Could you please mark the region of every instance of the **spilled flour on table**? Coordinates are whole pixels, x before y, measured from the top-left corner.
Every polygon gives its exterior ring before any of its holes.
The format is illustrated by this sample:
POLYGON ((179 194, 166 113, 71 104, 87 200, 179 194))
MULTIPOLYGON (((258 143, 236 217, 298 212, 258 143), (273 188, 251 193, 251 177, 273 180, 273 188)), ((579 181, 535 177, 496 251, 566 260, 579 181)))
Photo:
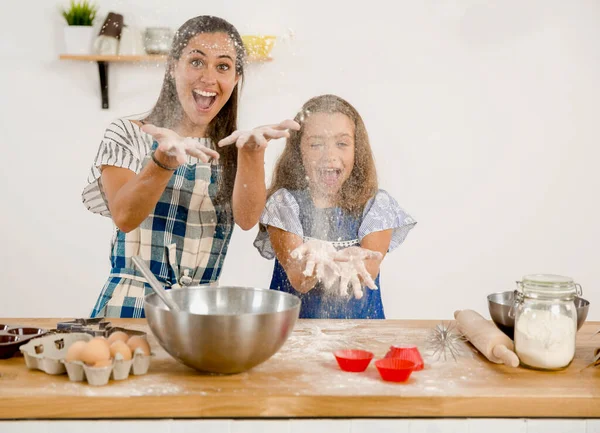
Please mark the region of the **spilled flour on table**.
MULTIPOLYGON (((123 381, 110 381, 107 386, 93 387, 84 382, 70 382, 66 375, 52 376, 33 370, 23 370, 22 365, 1 369, 0 398, 4 395, 30 395, 54 397, 74 396, 121 397, 185 395, 209 399, 214 398, 241 397, 245 399, 288 396, 404 396, 408 397, 481 396, 497 396, 499 382, 509 385, 519 370, 490 363, 475 351, 470 344, 462 342, 464 355, 456 360, 440 360, 428 351, 427 340, 435 324, 407 327, 406 323, 393 321, 377 321, 377 327, 369 327, 367 320, 305 320, 297 323, 291 335, 279 351, 268 360, 248 371, 233 375, 216 375, 199 373, 177 362, 160 347, 150 334, 149 339, 154 353, 148 373, 142 376, 131 376, 123 381), (413 372, 406 383, 393 383, 382 381, 375 366, 375 360, 383 358, 392 345, 417 345, 425 363, 425 370, 413 372), (341 371, 333 355, 333 351, 353 348, 374 352, 374 357, 365 372, 353 373, 341 371), (22 375, 33 376, 27 378, 27 386, 18 378, 22 375)), ((530 396, 543 396, 552 388, 561 386, 551 383, 544 387, 531 387, 518 393, 530 396)))
POLYGON ((298 324, 282 349, 268 362, 255 368, 270 373, 272 377, 289 374, 290 370, 295 372, 294 379, 306 385, 295 390, 296 395, 308 394, 373 395, 385 394, 414 396, 425 395, 447 395, 460 394, 460 389, 468 383, 481 382, 483 385, 494 371, 477 359, 473 349, 463 343, 463 356, 456 361, 452 360, 445 361, 433 358, 427 349, 426 341, 430 331, 426 328, 398 328, 389 326, 380 328, 374 334, 373 330, 362 326, 360 321, 319 322, 315 320, 298 324), (418 347, 425 363, 425 369, 413 373, 406 383, 394 383, 386 382, 381 379, 375 365, 375 360, 383 358, 392 345, 412 345, 418 347), (374 357, 366 371, 359 373, 344 372, 340 369, 333 355, 333 351, 350 348, 373 351, 374 357))

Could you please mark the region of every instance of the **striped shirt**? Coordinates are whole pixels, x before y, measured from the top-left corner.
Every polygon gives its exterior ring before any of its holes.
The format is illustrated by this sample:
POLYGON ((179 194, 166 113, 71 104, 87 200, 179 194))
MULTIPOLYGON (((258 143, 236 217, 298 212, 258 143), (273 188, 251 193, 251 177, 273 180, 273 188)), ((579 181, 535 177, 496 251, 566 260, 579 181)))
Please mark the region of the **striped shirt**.
MULTIPOLYGON (((147 263, 153 273, 168 289, 201 284, 217 284, 234 225, 230 202, 216 205, 213 201, 218 192, 222 168, 218 163, 203 163, 194 157, 188 156, 188 161, 175 171, 154 209, 137 228, 127 233, 115 228, 111 244, 110 263, 111 268, 109 276, 91 313, 91 317, 144 317, 143 300, 151 291, 145 279, 133 264, 131 258, 137 254, 147 263)), ((159 145, 136 124, 126 119, 119 119, 109 125, 101 142, 82 195, 83 203, 91 212, 111 217, 102 184, 101 167, 107 165, 129 169, 137 175, 150 160, 150 152, 159 145)), ((210 140, 202 138, 204 145, 214 149, 214 145, 210 140)))

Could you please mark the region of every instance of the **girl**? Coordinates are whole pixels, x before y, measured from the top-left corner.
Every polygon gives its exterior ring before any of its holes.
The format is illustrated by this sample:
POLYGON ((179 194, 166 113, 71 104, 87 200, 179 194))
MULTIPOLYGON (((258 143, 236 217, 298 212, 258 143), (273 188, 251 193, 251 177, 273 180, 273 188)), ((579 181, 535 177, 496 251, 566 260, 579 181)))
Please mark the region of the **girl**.
POLYGON ((234 223, 247 230, 256 224, 266 199, 264 179, 264 151, 269 139, 289 136, 287 129, 300 127, 292 120, 246 132, 234 132, 237 126, 238 87, 244 74, 245 51, 240 35, 231 24, 217 17, 200 16, 187 21, 176 33, 168 60, 162 89, 155 106, 148 116, 141 121, 120 119, 112 123, 106 130, 83 193, 83 202, 90 211, 113 218, 116 228, 111 247, 111 272, 91 313, 91 317, 144 317, 143 299, 152 290, 132 263, 132 256, 141 256, 161 283, 169 288, 218 282, 234 223))
POLYGON ((386 192, 378 189, 375 166, 365 126, 359 114, 348 102, 334 95, 323 95, 307 101, 295 119, 301 126, 300 131, 292 131, 285 148, 276 165, 272 185, 269 190, 267 203, 260 219, 260 230, 254 243, 262 256, 269 259, 276 257, 271 288, 295 294, 302 299, 300 318, 384 319, 385 315, 379 290, 367 290, 363 297, 362 284, 375 289, 379 287, 379 266, 385 254, 400 245, 416 222, 398 206, 397 202, 386 192), (355 297, 349 297, 349 282, 355 297))

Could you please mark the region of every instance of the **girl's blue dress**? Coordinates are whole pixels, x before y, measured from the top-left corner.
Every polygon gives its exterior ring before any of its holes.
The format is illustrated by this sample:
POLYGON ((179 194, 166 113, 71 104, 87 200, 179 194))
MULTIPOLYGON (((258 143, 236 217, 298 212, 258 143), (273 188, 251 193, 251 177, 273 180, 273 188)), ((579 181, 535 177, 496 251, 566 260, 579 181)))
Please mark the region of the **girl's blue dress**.
MULTIPOLYGON (((392 240, 388 251, 393 250, 402 243, 410 230, 416 223, 413 218, 402 210, 397 203, 387 192, 380 190, 375 197, 368 202, 361 216, 354 216, 345 212, 340 208, 316 208, 307 190, 291 191, 282 189, 275 192, 268 200, 260 221, 260 229, 254 244, 264 258, 276 259, 270 288, 293 294, 301 299, 300 318, 355 319, 384 319, 385 315, 381 297, 381 291, 364 288, 364 296, 360 299, 356 299, 350 294, 346 297, 340 296, 338 288, 326 289, 319 283, 307 293, 300 293, 293 288, 282 265, 276 258, 270 242, 266 226, 272 226, 301 236, 304 240, 315 239, 331 242, 337 250, 353 246, 359 246, 363 237, 374 232, 393 229, 392 240)), ((379 274, 375 280, 376 285, 380 289, 380 279, 379 274)))

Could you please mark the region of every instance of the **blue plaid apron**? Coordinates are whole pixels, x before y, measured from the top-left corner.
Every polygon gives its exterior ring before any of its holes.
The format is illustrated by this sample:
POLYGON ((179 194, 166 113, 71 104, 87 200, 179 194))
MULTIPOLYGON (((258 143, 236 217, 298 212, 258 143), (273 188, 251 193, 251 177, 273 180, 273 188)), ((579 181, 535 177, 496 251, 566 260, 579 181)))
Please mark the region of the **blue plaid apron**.
MULTIPOLYGON (((181 166, 175 171, 152 213, 133 231, 126 233, 116 229, 111 248, 111 272, 92 311, 91 317, 108 317, 141 318, 145 317, 143 306, 144 297, 153 291, 132 263, 132 256, 139 255, 149 266, 154 275, 168 289, 201 284, 214 284, 218 281, 234 225, 231 204, 214 205, 213 200, 218 191, 222 167, 216 164, 203 163, 189 156, 188 163, 181 166)), ((141 168, 150 161, 149 151, 142 159, 141 168)), ((156 149, 157 143, 153 142, 150 150, 156 149)))

